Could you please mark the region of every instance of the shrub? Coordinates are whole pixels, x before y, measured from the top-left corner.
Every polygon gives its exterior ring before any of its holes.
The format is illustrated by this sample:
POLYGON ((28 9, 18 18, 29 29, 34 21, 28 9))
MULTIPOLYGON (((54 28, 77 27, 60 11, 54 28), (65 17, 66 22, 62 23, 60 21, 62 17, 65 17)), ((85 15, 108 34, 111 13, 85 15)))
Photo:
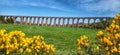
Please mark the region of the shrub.
POLYGON ((6 18, 7 23, 14 23, 14 20, 12 18, 8 18, 7 20, 6 18))
POLYGON ((0 31, 0 50, 1 54, 10 55, 23 55, 21 54, 26 55, 30 55, 28 54, 35 55, 53 55, 53 54, 55 50, 54 46, 50 44, 46 44, 44 41, 44 38, 41 36, 34 36, 31 38, 29 38, 25 37, 25 34, 23 32, 15 30, 16 31, 12 31, 8 33, 4 33, 7 31, 3 29, 1 30, 0 31))
POLYGON ((0 23, 4 23, 4 16, 0 16, 0 23))
POLYGON ((100 29, 104 29, 110 25, 111 24, 110 20, 102 20, 99 22, 90 24, 91 27, 93 28, 100 29))
POLYGON ((14 23, 14 20, 12 18, 8 18, 7 17, 6 22, 4 20, 4 16, 0 16, 0 23, 10 23, 14 23))
POLYGON ((78 55, 120 55, 120 14, 117 14, 114 19, 113 19, 111 24, 109 25, 111 26, 106 27, 106 30, 105 28, 106 33, 105 33, 102 31, 98 31, 98 34, 97 32, 95 39, 96 37, 96 41, 95 42, 91 42, 88 37, 84 36, 81 36, 78 40, 77 38, 78 52, 77 51, 78 55))

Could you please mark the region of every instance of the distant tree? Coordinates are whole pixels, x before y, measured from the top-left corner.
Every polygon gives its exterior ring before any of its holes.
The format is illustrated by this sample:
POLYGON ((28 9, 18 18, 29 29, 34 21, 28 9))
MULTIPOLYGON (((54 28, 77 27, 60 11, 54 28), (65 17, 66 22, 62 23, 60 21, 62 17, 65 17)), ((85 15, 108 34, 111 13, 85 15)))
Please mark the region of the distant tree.
POLYGON ((6 22, 4 20, 4 16, 0 16, 0 23, 10 23, 14 23, 13 19, 11 18, 6 19, 6 22))
POLYGON ((4 16, 0 16, 0 23, 4 23, 4 16))
POLYGON ((12 18, 8 18, 7 20, 6 18, 7 23, 10 23, 8 24, 13 23, 14 23, 13 19, 12 18))

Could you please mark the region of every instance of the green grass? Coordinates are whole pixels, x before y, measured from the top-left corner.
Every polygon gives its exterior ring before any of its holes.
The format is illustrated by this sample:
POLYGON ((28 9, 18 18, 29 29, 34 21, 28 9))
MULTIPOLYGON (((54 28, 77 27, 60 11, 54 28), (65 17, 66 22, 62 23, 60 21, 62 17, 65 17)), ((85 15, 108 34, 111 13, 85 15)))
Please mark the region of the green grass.
POLYGON ((96 34, 96 32, 99 30, 95 29, 80 28, 75 29, 77 28, 63 27, 59 27, 45 26, 28 25, 24 25, 16 24, 18 25, 8 24, 0 24, 0 29, 5 29, 9 32, 13 30, 20 30, 24 32, 25 33, 27 37, 31 37, 35 35, 40 35, 44 37, 45 38, 45 42, 49 44, 54 44, 56 48, 56 50, 55 55, 77 55, 77 48, 76 39, 80 37, 81 35, 85 35, 87 36, 92 40, 94 40, 94 38, 96 34))

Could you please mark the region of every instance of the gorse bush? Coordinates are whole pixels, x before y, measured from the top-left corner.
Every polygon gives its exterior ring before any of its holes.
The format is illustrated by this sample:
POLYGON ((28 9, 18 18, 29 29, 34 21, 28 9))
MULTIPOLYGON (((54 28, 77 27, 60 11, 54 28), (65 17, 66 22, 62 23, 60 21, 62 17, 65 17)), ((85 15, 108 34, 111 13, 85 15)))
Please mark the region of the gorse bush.
POLYGON ((3 29, 1 30, 0 31, 0 52, 1 54, 10 55, 21 55, 19 54, 27 55, 31 54, 32 55, 53 55, 54 51, 55 53, 55 49, 54 45, 48 44, 47 45, 44 41, 44 38, 41 36, 34 36, 31 38, 29 38, 25 37, 25 34, 23 32, 15 30, 16 31, 12 31, 8 33, 5 32, 7 31, 3 29))
POLYGON ((77 49, 78 53, 77 51, 78 55, 120 55, 120 14, 117 14, 112 21, 113 22, 109 25, 111 26, 106 27, 105 31, 107 32, 105 33, 102 31, 98 31, 98 34, 97 32, 95 39, 96 37, 96 41, 95 42, 91 42, 88 37, 84 36, 86 35, 79 37, 81 38, 77 39, 78 51, 77 49))

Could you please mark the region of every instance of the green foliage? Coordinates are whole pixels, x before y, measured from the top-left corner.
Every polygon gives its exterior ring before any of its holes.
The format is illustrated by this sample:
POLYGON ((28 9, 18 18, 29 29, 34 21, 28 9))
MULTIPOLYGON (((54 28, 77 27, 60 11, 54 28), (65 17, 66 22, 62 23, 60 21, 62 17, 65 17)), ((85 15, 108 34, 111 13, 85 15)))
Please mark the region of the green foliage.
MULTIPOLYGON (((111 24, 107 27, 106 27, 104 31, 107 31, 105 33, 102 31, 97 32, 96 36, 94 37, 96 40, 97 41, 93 42, 93 40, 91 40, 86 36, 84 35, 79 37, 77 40, 78 50, 77 48, 78 52, 78 55, 120 55, 120 23, 119 25, 120 19, 120 14, 117 14, 113 20, 111 18, 109 22, 111 22, 111 24), (94 45, 96 46, 94 47, 93 45, 94 45), (82 53, 85 52, 85 54, 82 53), (92 43, 94 44, 90 44, 92 43), (92 53, 94 54, 91 54, 92 53)), ((101 22, 98 23, 103 23, 105 26, 106 22, 101 21, 101 22)))
POLYGON ((6 18, 7 23, 14 23, 13 19, 12 18, 8 18, 7 20, 6 18))
POLYGON ((8 24, 0 24, 0 29, 4 29, 8 30, 8 32, 12 31, 13 30, 19 30, 23 31, 26 35, 26 36, 30 37, 28 36, 40 35, 44 36, 45 40, 47 44, 54 44, 54 45, 56 48, 55 55, 77 55, 76 52, 77 54, 76 48, 77 50, 76 40, 79 36, 83 35, 90 36, 88 37, 92 40, 94 40, 93 36, 95 36, 95 35, 98 30, 96 29, 92 29, 82 28, 78 28, 76 31, 76 28, 63 27, 59 27, 47 26, 43 26, 29 25, 25 25, 21 24, 23 25, 16 24, 18 25, 8 24))
POLYGON ((7 18, 5 22, 4 20, 4 16, 0 16, 0 23, 14 23, 14 20, 11 18, 7 18))
POLYGON ((0 23, 4 23, 4 16, 0 16, 0 23))
POLYGON ((90 24, 91 28, 101 29, 105 29, 107 27, 111 24, 111 20, 113 19, 109 19, 107 20, 100 20, 100 22, 90 24))

